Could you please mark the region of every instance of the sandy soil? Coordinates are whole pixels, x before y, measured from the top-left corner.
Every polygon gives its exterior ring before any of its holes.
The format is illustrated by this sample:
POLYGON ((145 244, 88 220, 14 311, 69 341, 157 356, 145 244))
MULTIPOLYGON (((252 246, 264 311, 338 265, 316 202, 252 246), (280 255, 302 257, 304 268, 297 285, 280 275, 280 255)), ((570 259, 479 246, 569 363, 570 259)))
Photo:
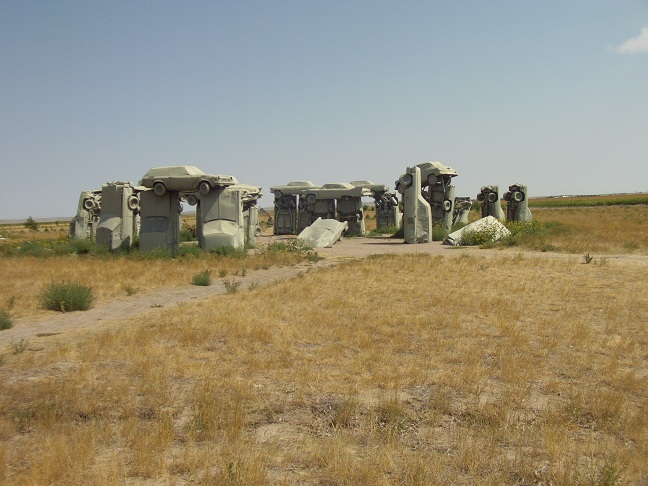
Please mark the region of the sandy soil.
MULTIPOLYGON (((28 318, 15 320, 12 328, 0 332, 0 347, 27 340, 31 343, 34 339, 60 334, 67 331, 88 329, 99 330, 119 325, 125 319, 157 312, 180 303, 227 293, 221 283, 222 279, 217 279, 208 287, 189 285, 178 287, 141 292, 133 296, 120 298, 97 306, 85 312, 56 313, 36 319, 28 318)), ((500 255, 516 255, 521 254, 526 257, 559 258, 576 261, 582 260, 582 256, 553 253, 528 252, 517 250, 486 250, 475 247, 455 248, 444 246, 437 242, 415 245, 405 245, 402 240, 381 237, 372 238, 346 238, 330 248, 319 249, 318 252, 324 259, 315 263, 305 263, 292 267, 274 267, 267 270, 249 271, 245 277, 235 277, 241 282, 241 290, 252 286, 263 286, 279 280, 289 279, 310 269, 323 268, 356 258, 363 258, 375 254, 392 254, 420 253, 444 255, 450 257, 457 257, 467 254, 489 257, 500 255)), ((605 260, 621 265, 637 265, 648 266, 648 257, 631 255, 605 255, 605 260)), ((261 245, 274 241, 275 237, 261 237, 261 245)))

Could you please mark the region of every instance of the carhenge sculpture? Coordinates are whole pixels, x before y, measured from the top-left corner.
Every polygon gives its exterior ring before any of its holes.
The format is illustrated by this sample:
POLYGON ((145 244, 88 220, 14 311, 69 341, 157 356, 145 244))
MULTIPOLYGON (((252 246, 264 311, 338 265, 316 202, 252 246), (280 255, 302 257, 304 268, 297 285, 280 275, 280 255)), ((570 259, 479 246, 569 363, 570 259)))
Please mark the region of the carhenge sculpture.
POLYGON ((305 215, 308 214, 310 218, 309 227, 317 218, 328 219, 335 219, 339 221, 348 223, 347 234, 365 236, 365 228, 364 213, 361 197, 372 197, 372 191, 363 187, 357 187, 348 183, 327 183, 317 189, 313 188, 304 190, 300 194, 299 204, 305 215))
MULTIPOLYGON (((259 187, 237 183, 232 185, 221 187, 217 187, 205 195, 201 194, 197 199, 197 222, 196 229, 200 247, 206 250, 228 246, 235 248, 242 248, 247 245, 254 246, 257 238, 262 232, 258 222, 259 207, 257 201, 262 195, 259 187)), ((188 196, 188 202, 192 204, 195 200, 188 196)))
POLYGON ((469 221, 469 214, 472 207, 472 199, 469 197, 455 197, 454 201, 454 205, 452 221, 453 226, 458 223, 462 224, 467 225, 469 221))
POLYGON ((509 185, 509 191, 505 193, 503 197, 506 202, 507 200, 507 209, 506 216, 508 221, 530 222, 532 220, 532 216, 528 206, 528 189, 526 185, 518 184, 509 185))
POLYGON ((403 196, 404 206, 403 213, 403 225, 406 243, 422 243, 431 241, 432 237, 431 226, 436 225, 441 226, 447 231, 451 230, 453 222, 454 198, 454 187, 451 183, 452 178, 457 176, 457 171, 436 161, 419 164, 413 167, 408 167, 405 173, 396 182, 396 188, 403 196), (426 186, 428 190, 423 190, 426 186))
POLYGON ((376 210, 376 222, 378 230, 388 228, 397 228, 401 226, 402 214, 399 209, 399 203, 395 191, 390 191, 386 185, 376 184, 370 181, 352 181, 350 184, 357 187, 361 187, 370 191, 373 197, 376 210))
POLYGON ((101 206, 101 190, 85 190, 80 193, 76 216, 70 221, 69 237, 73 239, 89 239, 94 241, 96 236, 96 228, 99 221, 101 206))
POLYGON ((488 216, 492 216, 499 220, 505 219, 505 215, 500 203, 499 192, 499 187, 496 185, 491 185, 487 186, 483 186, 477 196, 477 199, 482 205, 481 211, 483 219, 488 216))
POLYGON ((112 251, 118 251, 132 246, 133 238, 137 236, 140 201, 136 189, 128 182, 110 182, 102 186, 101 195, 101 208, 99 222, 96 231, 96 243, 107 247, 112 251))
POLYGON ((303 229, 311 224, 311 214, 305 212, 303 206, 298 206, 299 198, 299 194, 304 190, 321 188, 310 181, 291 181, 287 185, 271 187, 270 192, 274 194, 274 235, 296 235, 303 229))

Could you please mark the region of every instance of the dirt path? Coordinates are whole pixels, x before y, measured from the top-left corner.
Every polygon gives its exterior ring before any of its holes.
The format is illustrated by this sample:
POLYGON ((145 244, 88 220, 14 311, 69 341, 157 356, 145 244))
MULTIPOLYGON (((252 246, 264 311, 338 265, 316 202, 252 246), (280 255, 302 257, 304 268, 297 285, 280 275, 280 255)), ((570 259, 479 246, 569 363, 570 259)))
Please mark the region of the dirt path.
MULTIPOLYGON (((223 279, 219 279, 210 286, 204 287, 189 285, 141 292, 134 296, 124 297, 103 303, 87 311, 62 314, 58 313, 38 318, 27 318, 15 320, 12 328, 0 332, 0 346, 16 344, 21 341, 59 334, 66 331, 85 328, 100 329, 115 325, 118 321, 155 312, 162 312, 163 307, 168 307, 192 300, 202 299, 227 293, 221 283, 223 279)), ((525 257, 558 258, 575 261, 582 260, 582 256, 553 253, 543 253, 514 250, 485 250, 474 247, 468 248, 451 248, 436 242, 428 244, 406 245, 400 240, 385 238, 347 238, 333 247, 317 250, 324 259, 316 263, 305 263, 292 267, 273 267, 267 270, 250 271, 245 277, 237 277, 241 282, 241 290, 253 286, 263 286, 273 282, 291 278, 309 269, 328 267, 350 259, 366 257, 373 254, 398 254, 415 253, 436 254, 454 257, 469 254, 486 257, 521 254, 525 257)), ((605 257, 607 261, 625 264, 648 266, 648 257, 631 255, 614 255, 605 257)), ((266 238, 269 242, 275 238, 266 238)))

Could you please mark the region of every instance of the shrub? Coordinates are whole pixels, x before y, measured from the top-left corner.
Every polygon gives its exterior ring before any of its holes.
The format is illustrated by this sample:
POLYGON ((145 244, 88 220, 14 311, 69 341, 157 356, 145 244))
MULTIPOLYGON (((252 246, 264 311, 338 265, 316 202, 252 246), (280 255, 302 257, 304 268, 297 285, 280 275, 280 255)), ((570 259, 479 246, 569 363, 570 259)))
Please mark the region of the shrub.
POLYGON ((285 252, 297 255, 305 258, 310 261, 317 261, 321 259, 316 250, 309 244, 303 240, 298 238, 290 240, 288 243, 282 242, 277 242, 269 244, 264 251, 271 253, 285 252))
POLYGON ((27 228, 32 231, 37 231, 38 229, 38 224, 30 215, 25 222, 24 225, 27 228))
POLYGON ((236 281, 232 279, 230 280, 225 280, 222 282, 222 286, 224 287, 227 294, 233 294, 237 292, 242 283, 241 281, 236 281))
POLYGON ((385 234, 392 235, 399 231, 399 228, 395 226, 385 226, 387 227, 377 228, 373 230, 369 233, 369 236, 376 236, 385 234))
POLYGON ((435 241, 442 241, 447 237, 448 233, 445 228, 441 225, 438 225, 438 224, 433 226, 432 231, 432 240, 435 241))
POLYGON ((94 298, 92 288, 73 281, 67 281, 58 283, 53 282, 40 293, 39 298, 41 306, 46 309, 63 312, 67 312, 79 310, 86 310, 93 306, 94 298))
POLYGON ((192 278, 192 284, 198 286, 207 286, 211 285, 212 281, 211 276, 211 269, 206 269, 201 272, 196 274, 192 278))
POLYGON ((7 311, 3 310, 0 309, 0 330, 5 330, 11 328, 13 324, 10 315, 7 311))
POLYGON ((240 248, 238 249, 231 246, 225 246, 223 247, 219 247, 211 249, 211 253, 215 254, 219 256, 240 258, 244 258, 247 252, 245 248, 240 248))
POLYGON ((497 233, 496 229, 492 228, 485 228, 487 229, 468 231, 464 232, 462 236, 461 243, 462 246, 477 246, 482 245, 495 239, 497 233))

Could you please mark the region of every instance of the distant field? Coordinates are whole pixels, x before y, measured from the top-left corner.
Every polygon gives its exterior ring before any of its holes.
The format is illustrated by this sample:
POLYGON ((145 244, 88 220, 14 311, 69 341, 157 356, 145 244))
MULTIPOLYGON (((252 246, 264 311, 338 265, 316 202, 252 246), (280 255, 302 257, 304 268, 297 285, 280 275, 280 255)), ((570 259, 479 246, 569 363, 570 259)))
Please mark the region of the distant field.
POLYGON ((573 196, 542 198, 529 198, 529 207, 560 207, 583 206, 599 206, 622 205, 631 205, 648 204, 648 192, 641 194, 628 194, 612 195, 590 196, 573 196))

